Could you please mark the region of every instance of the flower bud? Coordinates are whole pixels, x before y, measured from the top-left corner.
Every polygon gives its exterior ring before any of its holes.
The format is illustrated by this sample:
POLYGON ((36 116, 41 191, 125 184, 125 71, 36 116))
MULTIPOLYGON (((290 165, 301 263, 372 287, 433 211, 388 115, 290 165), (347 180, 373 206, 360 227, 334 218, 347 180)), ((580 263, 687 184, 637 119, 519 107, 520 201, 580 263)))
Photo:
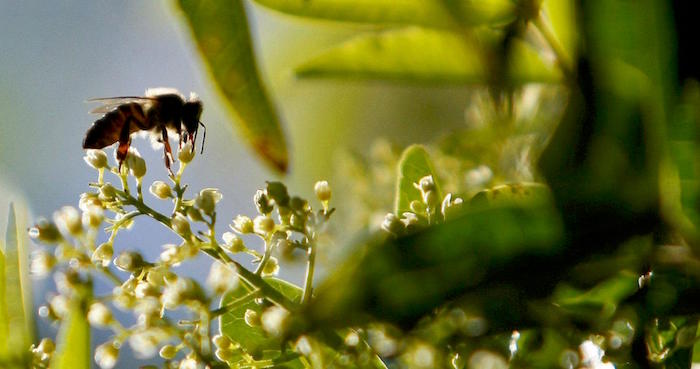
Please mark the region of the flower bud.
POLYGON ((278 260, 274 257, 270 257, 264 267, 262 271, 262 275, 265 276, 274 276, 278 274, 279 270, 279 264, 278 260))
POLYGON ((295 213, 292 213, 290 217, 290 218, 289 222, 292 227, 296 229, 304 229, 306 221, 306 218, 295 213))
POLYGON ((49 338, 43 338, 40 342, 37 347, 37 350, 41 352, 46 354, 50 354, 54 352, 55 350, 55 345, 53 341, 49 338))
POLYGON ((104 218, 104 212, 103 208, 93 205, 88 205, 83 211, 82 218, 82 222, 85 227, 92 228, 96 228, 100 226, 104 218))
POLYGON ((259 234, 265 235, 274 230, 275 224, 272 218, 266 216, 257 216, 254 220, 254 231, 259 234))
POLYGON ((60 294, 52 297, 49 301, 49 306, 51 311, 54 315, 60 319, 62 319, 66 317, 68 313, 69 309, 69 302, 66 296, 60 294))
POLYGON ((96 169, 102 169, 107 167, 108 165, 107 155, 101 150, 92 149, 88 149, 85 156, 83 158, 86 163, 92 167, 96 169))
POLYGON ((79 209, 85 212, 91 207, 105 208, 99 198, 99 194, 97 193, 88 192, 80 194, 79 205, 79 209))
POLYGON ((224 349, 217 349, 215 352, 216 357, 220 360, 226 362, 227 362, 233 359, 236 353, 234 350, 224 349))
POLYGON ((429 176, 422 177, 414 186, 418 189, 423 193, 434 191, 436 188, 432 175, 427 175, 429 176))
POLYGON ((103 243, 96 248, 92 255, 91 259, 94 263, 99 264, 104 267, 110 266, 109 265, 113 256, 113 244, 109 243, 103 243))
POLYGON ((145 175, 146 171, 146 165, 145 160, 141 157, 139 153, 135 148, 131 147, 129 150, 126 160, 126 163, 132 175, 136 178, 141 178, 145 175))
POLYGON ((95 356, 94 354, 95 362, 103 369, 112 369, 116 364, 118 358, 119 350, 115 347, 114 343, 110 341, 103 344, 99 346, 95 349, 95 356))
POLYGON ((165 182, 161 181, 155 181, 150 185, 149 191, 156 197, 161 199, 165 199, 172 198, 173 194, 171 188, 165 182))
POLYGON ((110 183, 106 183, 100 187, 100 199, 102 200, 109 201, 113 201, 117 194, 116 190, 110 183))
POLYGON ((244 315, 244 319, 246 324, 251 327, 256 327, 261 325, 259 314, 256 311, 251 309, 247 309, 244 315))
POLYGON ((113 317, 111 311, 103 304, 99 302, 95 302, 90 305, 88 312, 88 320, 91 325, 98 327, 103 327, 109 325, 113 321, 113 317))
POLYGON ((222 236, 222 240, 224 241, 223 248, 230 252, 234 253, 243 252, 246 248, 242 239, 237 235, 231 232, 225 232, 222 236))
POLYGON ((191 233, 190 225, 188 219, 180 213, 176 213, 171 220, 172 228, 176 233, 182 236, 187 239, 191 233))
POLYGON ((159 354, 160 357, 166 360, 172 360, 177 354, 178 350, 175 346, 168 344, 167 344, 160 349, 159 354))
POLYGON ((64 232, 70 233, 72 235, 78 235, 82 233, 82 225, 81 218, 80 214, 77 209, 71 206, 64 206, 58 211, 54 214, 54 221, 60 230, 64 232))
POLYGON ((216 204, 222 199, 222 195, 220 191, 216 189, 211 188, 202 189, 195 199, 195 206, 200 209, 206 214, 210 215, 214 213, 216 204))
POLYGON ((254 225, 252 220, 248 217, 243 215, 238 215, 233 221, 232 229, 242 234, 246 234, 253 233, 254 229, 254 225))
POLYGON ((289 312, 285 309, 281 307, 277 306, 271 306, 265 310, 261 316, 260 321, 262 328, 269 334, 275 337, 278 337, 282 335, 286 329, 286 326, 288 322, 289 312))
POLYGON ((141 269, 145 264, 142 257, 139 253, 131 251, 125 251, 120 253, 114 261, 115 266, 121 270, 133 273, 141 269))
POLYGON ((42 251, 36 251, 32 253, 30 268, 30 273, 37 277, 44 277, 49 274, 51 270, 56 263, 56 258, 48 252, 42 251))
POLYGON ((55 224, 44 218, 40 218, 37 222, 34 227, 30 228, 29 233, 28 231, 30 237, 34 238, 46 243, 55 243, 61 240, 62 237, 58 229, 55 224))
POLYGON ((326 203, 330 200, 331 196, 331 189, 327 181, 323 180, 325 181, 320 181, 316 182, 314 187, 314 191, 317 197, 321 202, 326 203))
POLYGON ((209 288, 214 291, 218 295, 222 295, 227 291, 235 289, 238 284, 238 275, 227 266, 219 262, 214 262, 212 265, 206 282, 209 288))
POLYGON ((395 214, 391 213, 387 213, 381 225, 381 229, 392 234, 397 236, 402 234, 404 230, 404 225, 398 218, 395 214))
POLYGON ((220 334, 213 336, 212 341, 217 348, 226 350, 232 348, 233 344, 231 340, 226 336, 221 334, 220 334))
POLYGON ((268 215, 274 208, 265 190, 258 189, 254 196, 254 201, 257 211, 261 214, 268 215))
POLYGON ((186 164, 192 161, 195 155, 191 141, 186 142, 178 152, 178 158, 181 162, 186 164))
POLYGON ((441 205, 441 213, 446 220, 451 214, 453 214, 461 209, 463 202, 462 198, 457 197, 453 199, 452 194, 448 193, 445 197, 441 205))
POLYGON ((199 369, 200 367, 195 359, 191 357, 190 357, 181 361, 179 366, 178 369, 199 369))
POLYGON ((412 200, 414 201, 411 201, 409 206, 412 212, 416 214, 425 214, 427 209, 425 204, 421 201, 417 200, 412 200))

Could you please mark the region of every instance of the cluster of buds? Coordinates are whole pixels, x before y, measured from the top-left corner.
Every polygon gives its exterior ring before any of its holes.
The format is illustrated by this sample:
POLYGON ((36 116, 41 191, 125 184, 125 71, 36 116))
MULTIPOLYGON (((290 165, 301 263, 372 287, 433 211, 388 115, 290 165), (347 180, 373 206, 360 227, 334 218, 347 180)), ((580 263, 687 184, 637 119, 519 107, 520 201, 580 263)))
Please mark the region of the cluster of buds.
POLYGON ((32 345, 30 348, 32 364, 32 368, 37 369, 45 369, 49 368, 50 361, 55 350, 55 345, 53 341, 49 338, 44 338, 36 345, 32 345))
POLYGON ((421 200, 413 200, 409 205, 411 211, 403 212, 400 217, 393 213, 386 214, 381 225, 381 229, 395 236, 411 233, 424 228, 431 224, 439 223, 447 220, 453 217, 461 208, 463 204, 462 198, 454 197, 450 192, 440 201, 434 180, 432 176, 424 176, 414 186, 420 193, 421 200))
MULTIPOLYGON (((170 177, 172 184, 155 180, 149 190, 156 199, 172 201, 174 206, 171 214, 162 214, 145 203, 141 191, 141 182, 146 172, 145 162, 134 148, 130 150, 120 170, 109 165, 107 155, 99 150, 89 150, 83 160, 99 172, 98 182, 90 185, 96 190, 80 195, 79 209, 67 205, 55 213, 52 220, 41 219, 30 230, 30 235, 48 246, 33 252, 31 270, 34 275, 44 276, 53 270, 59 293, 51 297, 48 303, 40 308, 40 316, 59 321, 66 319, 76 307, 86 307, 86 317, 91 326, 112 331, 114 335, 95 349, 94 360, 103 369, 111 369, 116 365, 122 345, 127 342, 139 356, 148 357, 158 352, 165 361, 165 368, 197 368, 217 366, 216 359, 227 361, 240 356, 241 345, 221 334, 211 339, 209 322, 219 315, 209 310, 212 302, 239 286, 238 270, 226 253, 246 253, 252 255, 258 264, 256 273, 263 276, 278 274, 279 262, 272 254, 276 249, 283 255, 289 255, 298 248, 311 255, 318 234, 334 210, 329 208, 331 191, 327 181, 318 182, 314 189, 323 208, 315 213, 306 200, 288 194, 285 186, 278 182, 270 182, 255 194, 254 201, 259 214, 253 218, 238 215, 230 226, 233 231, 224 233, 220 243, 214 233, 217 203, 223 198, 220 190, 209 188, 203 189, 190 199, 184 197, 186 186, 180 186, 182 170, 191 159, 192 150, 184 148, 180 152, 181 169, 170 177), (117 246, 116 238, 118 231, 130 228, 137 216, 147 216, 156 220, 182 238, 180 245, 166 244, 157 260, 147 260, 140 253, 117 246), (171 269, 188 259, 195 257, 201 250, 218 259, 212 265, 203 288, 196 280, 176 275, 171 269), (96 275, 102 275, 115 284, 111 294, 97 298, 92 295, 92 285, 96 275), (174 323, 167 317, 168 311, 184 308, 195 317, 188 323, 174 323), (126 327, 111 312, 113 307, 134 312, 136 324, 126 327), (244 235, 256 235, 264 241, 263 253, 248 249, 243 240, 244 235), (98 242, 98 230, 106 222, 109 237, 106 241, 98 242), (120 179, 115 185, 104 179, 104 172, 112 173, 120 179), (129 191, 129 180, 137 183, 137 195, 129 191), (217 346, 214 354, 210 342, 217 346)), ((245 314, 245 320, 264 328, 270 336, 280 335, 288 311, 274 306, 257 315, 245 314)), ((36 368, 47 367, 53 349, 51 340, 43 340, 41 344, 32 348, 36 368)))

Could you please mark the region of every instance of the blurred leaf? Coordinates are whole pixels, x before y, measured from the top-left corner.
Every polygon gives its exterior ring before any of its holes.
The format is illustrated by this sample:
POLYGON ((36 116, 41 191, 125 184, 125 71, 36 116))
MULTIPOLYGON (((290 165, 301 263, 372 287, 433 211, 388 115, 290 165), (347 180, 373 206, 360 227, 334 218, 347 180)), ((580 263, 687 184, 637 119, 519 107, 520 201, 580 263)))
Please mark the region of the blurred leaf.
POLYGON ((568 60, 575 60, 577 55, 578 35, 576 13, 576 5, 574 0, 544 0, 542 3, 542 8, 546 14, 550 25, 559 43, 567 54, 568 60))
POLYGON ((528 182, 515 183, 496 186, 492 188, 480 191, 471 198, 470 203, 474 205, 484 205, 489 204, 491 205, 517 203, 521 204, 528 203, 542 203, 550 200, 551 195, 548 187, 540 183, 528 182))
POLYGON ((31 320, 27 315, 28 308, 24 305, 27 300, 24 296, 27 282, 22 273, 26 273, 26 243, 23 239, 24 233, 19 230, 14 204, 10 204, 5 241, 4 256, 0 249, 0 281, 4 282, 0 289, 0 320, 0 329, 5 331, 0 339, 0 355, 6 353, 22 360, 26 359, 26 353, 32 339, 32 333, 30 329, 31 320))
MULTIPOLYGON (((483 84, 489 82, 489 72, 482 45, 468 36, 445 31, 432 30, 414 27, 392 30, 376 34, 361 35, 332 48, 296 68, 296 75, 303 78, 312 77, 332 77, 356 79, 372 79, 419 83, 456 84, 483 84)), ((560 72, 555 68, 545 64, 530 46, 520 41, 515 41, 511 50, 509 68, 506 74, 506 80, 515 85, 533 82, 551 83, 560 81, 560 72)))
POLYGON ((251 42, 246 15, 242 0, 214 0, 210 1, 180 0, 179 4, 188 22, 193 36, 217 87, 223 94, 236 116, 233 120, 244 138, 265 161, 279 171, 283 172, 287 171, 288 157, 285 140, 277 113, 267 94, 259 73, 251 42))
POLYGON ((312 326, 349 325, 364 321, 370 316, 405 327, 411 327, 423 316, 447 301, 469 292, 477 294, 492 290, 491 282, 512 286, 513 290, 534 296, 550 293, 564 263, 555 261, 563 251, 562 233, 557 215, 547 206, 528 207, 508 206, 506 207, 470 208, 459 218, 412 235, 393 240, 371 239, 364 244, 362 252, 358 252, 355 258, 336 268, 329 278, 317 290, 318 294, 309 307, 306 316, 312 326))
POLYGON ((55 353, 53 354, 50 367, 56 369, 89 369, 91 361, 90 328, 86 316, 86 312, 83 306, 77 301, 72 301, 68 317, 62 322, 60 330, 57 337, 57 348, 55 353))
POLYGON ((638 282, 639 275, 630 271, 622 271, 618 275, 608 279, 600 283, 591 289, 584 292, 569 288, 562 288, 557 291, 553 297, 554 303, 561 307, 568 312, 585 319, 587 321, 597 321, 610 318, 616 311, 619 304, 625 299, 633 295, 639 289, 638 282))
POLYGON ((410 202, 415 201, 422 202, 420 191, 414 187, 414 184, 419 182, 420 179, 431 174, 436 187, 438 201, 441 201, 443 197, 438 177, 436 176, 435 171, 428 154, 424 147, 420 145, 412 145, 405 149, 399 161, 395 205, 395 213, 399 216, 405 212, 410 212, 410 202))
MULTIPOLYGON (((298 16, 324 19, 329 20, 362 23, 404 25, 417 25, 435 28, 448 28, 453 26, 455 14, 451 14, 438 0, 403 0, 399 2, 389 0, 253 0, 259 4, 287 14, 298 16)), ((512 1, 504 0, 462 0, 456 2, 460 5, 459 16, 469 26, 486 25, 495 25, 507 23, 515 19, 516 6, 512 1)))
MULTIPOLYGON (((220 317, 220 330, 221 334, 225 335, 235 342, 238 342, 247 353, 257 356, 262 354, 266 351, 272 350, 281 354, 280 350, 281 344, 280 340, 266 334, 260 326, 252 327, 245 322, 245 314, 248 309, 256 312, 260 316, 263 311, 263 307, 255 302, 254 299, 249 299, 237 305, 220 317)), ((302 291, 299 287, 280 279, 269 277, 264 279, 270 286, 294 302, 298 303, 301 299, 302 291)), ((224 306, 249 294, 249 290, 242 283, 236 289, 225 294, 221 301, 221 306, 224 306)))
MULTIPOLYGON (((521 331, 519 339, 517 341, 517 350, 511 361, 509 368, 556 368, 567 367, 564 360, 567 349, 571 350, 572 348, 567 341, 566 333, 555 329, 544 329, 542 330, 531 330, 521 331)), ((572 351, 574 355, 577 351, 572 351)))

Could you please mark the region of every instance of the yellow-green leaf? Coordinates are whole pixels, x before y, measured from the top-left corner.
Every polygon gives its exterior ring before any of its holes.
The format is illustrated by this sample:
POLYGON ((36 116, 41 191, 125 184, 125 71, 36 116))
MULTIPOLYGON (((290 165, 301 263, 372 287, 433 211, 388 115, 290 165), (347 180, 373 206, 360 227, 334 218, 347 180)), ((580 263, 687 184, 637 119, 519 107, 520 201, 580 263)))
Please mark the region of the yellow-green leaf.
POLYGON ((398 216, 405 212, 411 212, 410 203, 415 200, 422 201, 420 191, 414 187, 414 184, 419 182, 420 179, 426 176, 432 176, 436 187, 437 197, 438 201, 442 201, 442 194, 439 182, 432 163, 427 152, 423 146, 419 145, 412 145, 405 149, 399 161, 395 205, 395 212, 398 216))
POLYGON ((221 92, 235 114, 235 126, 247 142, 266 162, 281 172, 285 172, 288 165, 288 157, 285 139, 276 110, 267 93, 259 72, 252 46, 245 9, 241 0, 214 0, 210 1, 180 0, 179 4, 188 22, 194 39, 206 63, 215 84, 221 92))
MULTIPOLYGON (((419 83, 444 84, 484 84, 490 82, 487 52, 491 42, 485 42, 452 32, 413 27, 362 35, 340 44, 313 58, 296 68, 296 74, 300 77, 334 77, 354 79, 369 79, 419 83)), ((560 81, 561 76, 559 70, 543 61, 532 47, 521 41, 514 41, 509 53, 506 81, 514 85, 535 82, 551 83, 560 81)))
POLYGON ((86 312, 79 302, 73 301, 72 305, 67 319, 63 321, 57 339, 57 349, 51 361, 51 368, 58 369, 89 369, 91 360, 90 341, 90 328, 86 316, 86 312))
POLYGON ((440 1, 430 0, 319 0, 253 0, 264 6, 291 15, 329 20, 362 23, 401 25, 417 25, 434 28, 447 28, 453 26, 455 18, 469 25, 500 24, 512 21, 515 17, 516 8, 514 2, 507 0, 459 0, 459 15, 451 14, 440 1))

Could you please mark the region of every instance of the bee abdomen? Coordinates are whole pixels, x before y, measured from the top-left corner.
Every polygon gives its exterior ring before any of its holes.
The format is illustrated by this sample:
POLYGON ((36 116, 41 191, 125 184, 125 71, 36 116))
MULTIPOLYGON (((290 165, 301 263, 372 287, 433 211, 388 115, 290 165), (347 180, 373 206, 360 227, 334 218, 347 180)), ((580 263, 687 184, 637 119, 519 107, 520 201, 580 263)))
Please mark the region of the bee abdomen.
POLYGON ((137 103, 127 103, 119 106, 102 117, 93 123, 86 133, 83 143, 83 149, 101 149, 111 145, 118 141, 123 127, 127 120, 130 122, 129 133, 130 134, 139 130, 139 126, 143 127, 145 123, 145 115, 141 106, 137 103))

